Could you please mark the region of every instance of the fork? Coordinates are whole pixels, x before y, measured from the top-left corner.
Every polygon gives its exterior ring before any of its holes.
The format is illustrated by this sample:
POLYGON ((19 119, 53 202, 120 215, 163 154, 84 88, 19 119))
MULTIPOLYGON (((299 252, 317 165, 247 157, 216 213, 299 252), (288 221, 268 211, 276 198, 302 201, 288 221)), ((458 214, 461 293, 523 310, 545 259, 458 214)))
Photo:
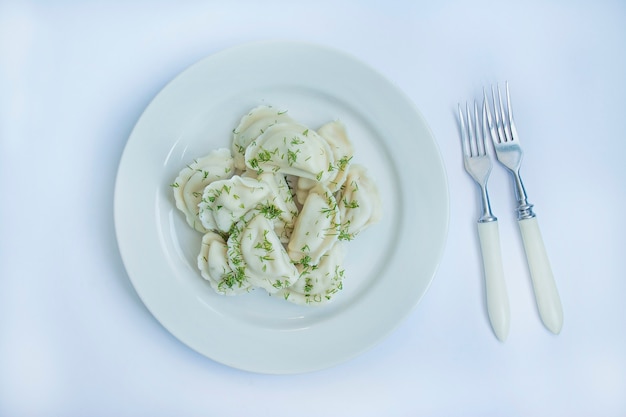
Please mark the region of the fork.
MULTIPOLYGON (((495 124, 488 105, 486 108, 487 120, 491 137, 498 161, 513 175, 515 195, 518 205, 518 220, 540 317, 547 328, 555 334, 560 333, 563 323, 563 312, 561 302, 543 240, 532 204, 528 202, 527 195, 520 176, 520 170, 523 154, 518 135, 513 118, 508 83, 506 83, 506 113, 498 85, 496 98, 496 90, 492 87, 492 95, 495 118, 495 124)), ((487 103, 487 94, 483 91, 484 99, 487 103)))
POLYGON ((487 182, 492 166, 491 160, 487 152, 485 144, 486 130, 486 102, 483 102, 482 123, 479 118, 477 105, 474 101, 474 126, 472 126, 472 116, 466 103, 467 126, 460 105, 458 107, 465 169, 479 186, 481 193, 481 206, 482 214, 478 221, 478 232, 482 255, 485 278, 485 288, 488 313, 493 330, 497 338, 501 341, 505 341, 509 333, 510 321, 510 311, 503 270, 500 243, 498 222, 496 217, 492 214, 487 189, 487 182))

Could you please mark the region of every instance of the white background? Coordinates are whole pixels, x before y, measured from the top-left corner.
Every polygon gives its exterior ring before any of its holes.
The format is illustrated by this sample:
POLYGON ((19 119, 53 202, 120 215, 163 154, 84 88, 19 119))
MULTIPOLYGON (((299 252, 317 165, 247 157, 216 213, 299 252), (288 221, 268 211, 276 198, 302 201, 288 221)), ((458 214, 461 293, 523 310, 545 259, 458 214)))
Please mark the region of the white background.
POLYGON ((622 0, 493 2, 431 1, 138 1, 132 2, 0 1, 0 389, 0 416, 420 416, 626 416, 626 210, 626 4, 622 0), (131 285, 118 252, 113 223, 113 194, 117 165, 131 129, 151 99, 175 75, 203 57, 243 42, 272 39, 301 40, 339 48, 381 72, 407 94, 428 121, 441 150, 449 181, 450 211, 448 242, 437 275, 423 300, 389 337, 359 357, 334 368, 303 375, 267 376, 230 369, 196 353, 171 336, 146 310, 131 285), (483 86, 509 80, 519 132, 526 152, 522 172, 530 201, 534 203, 563 303, 566 322, 558 337, 545 330, 538 316, 516 222, 510 180, 501 167, 495 165, 490 182, 493 209, 499 218, 512 318, 510 335, 505 344, 495 340, 488 321, 475 223, 478 216, 477 189, 463 169, 455 113, 457 103, 480 96, 483 86))

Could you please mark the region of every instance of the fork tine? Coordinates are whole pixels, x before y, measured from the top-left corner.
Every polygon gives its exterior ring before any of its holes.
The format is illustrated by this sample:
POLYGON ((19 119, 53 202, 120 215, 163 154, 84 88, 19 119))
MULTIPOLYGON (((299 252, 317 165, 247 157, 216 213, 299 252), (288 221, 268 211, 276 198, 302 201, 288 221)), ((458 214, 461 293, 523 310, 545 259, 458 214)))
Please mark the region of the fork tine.
POLYGON ((498 136, 497 136, 491 112, 490 107, 488 104, 488 100, 485 89, 483 87, 483 97, 484 107, 486 110, 486 115, 487 123, 492 141, 492 142, 496 143, 500 143, 498 136))
POLYGON ((508 112, 509 124, 510 132, 511 136, 511 140, 518 140, 518 136, 515 125, 513 115, 510 98, 509 87, 508 82, 505 83, 506 89, 506 96, 508 112))
POLYGON ((501 113, 499 111, 498 107, 498 103, 496 99, 496 92, 494 87, 492 84, 491 88, 492 92, 492 98, 495 122, 493 132, 496 136, 498 144, 499 143, 505 142, 505 137, 504 133, 502 129, 502 124, 500 118, 501 113))
POLYGON ((482 128, 478 112, 478 107, 476 101, 474 101, 474 118, 475 124, 474 126, 475 130, 476 146, 477 156, 486 155, 484 141, 484 137, 482 134, 481 128, 482 128))
POLYGON ((493 108, 494 112, 495 123, 496 129, 500 122, 498 110, 496 99, 495 89, 493 85, 491 85, 492 99, 493 108))
POLYGON ((461 133, 462 151, 463 149, 464 156, 470 156, 470 154, 468 146, 468 139, 467 128, 464 119, 462 110, 460 104, 458 104, 458 109, 460 125, 461 133))
POLYGON ((466 102, 466 112, 468 128, 469 138, 469 148, 470 156, 477 156, 477 149, 475 133, 474 127, 472 123, 472 117, 469 108, 469 106, 466 102))
MULTIPOLYGON (((510 118, 506 115, 503 102, 501 95, 500 89, 498 84, 497 88, 499 105, 502 122, 502 130, 504 134, 504 140, 507 142, 511 141, 512 139, 510 131, 510 118)), ((510 108, 509 110, 509 117, 510 115, 510 108)))
POLYGON ((483 100, 482 115, 482 144, 485 155, 486 153, 486 146, 487 128, 488 124, 487 115, 488 108, 487 104, 485 100, 483 100))

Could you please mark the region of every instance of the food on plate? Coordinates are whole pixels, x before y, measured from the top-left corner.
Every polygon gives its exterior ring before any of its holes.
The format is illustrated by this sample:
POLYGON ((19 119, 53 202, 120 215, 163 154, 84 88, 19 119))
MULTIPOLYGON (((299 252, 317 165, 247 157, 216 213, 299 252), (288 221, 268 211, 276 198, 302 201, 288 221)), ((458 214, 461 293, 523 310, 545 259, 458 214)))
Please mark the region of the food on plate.
POLYGON ((347 235, 351 239, 370 225, 379 221, 382 214, 379 194, 376 185, 367 174, 366 168, 358 164, 354 164, 349 167, 345 181, 337 195, 338 208, 341 221, 341 232, 347 235))
POLYGON ((294 264, 289 257, 282 243, 274 230, 273 215, 259 211, 241 219, 232 229, 227 242, 228 249, 227 253, 229 265, 234 269, 241 268, 246 280, 253 286, 262 288, 271 293, 290 286, 298 280, 299 274, 294 264))
POLYGON ((276 111, 273 107, 261 105, 253 109, 247 114, 243 116, 238 126, 233 130, 232 151, 235 167, 242 171, 246 169, 245 158, 244 158, 246 150, 252 141, 254 140, 272 125, 283 122, 289 122, 293 120, 288 116, 286 111, 276 111))
POLYGON ((354 149, 344 124, 336 119, 314 130, 292 119, 287 113, 268 106, 258 106, 243 116, 233 132, 231 149, 218 149, 184 167, 172 184, 176 206, 185 216, 186 222, 203 235, 196 263, 201 275, 219 295, 242 295, 258 288, 273 296, 301 305, 320 305, 328 303, 343 288, 345 243, 356 238, 358 234, 381 218, 382 203, 375 183, 362 165, 353 164, 354 149))
POLYGON ((257 179, 235 175, 231 178, 226 180, 214 181, 204 189, 199 205, 199 218, 203 226, 208 230, 214 230, 224 233, 228 233, 234 224, 250 211, 261 205, 268 205, 274 197, 270 188, 266 183, 257 179))
POLYGON ((215 181, 232 177, 234 173, 234 161, 228 149, 218 149, 201 158, 195 160, 181 171, 172 184, 177 208, 185 214, 186 220, 189 225, 198 231, 204 233, 208 231, 202 224, 199 218, 199 207, 205 187, 215 181))
POLYGON ((324 185, 320 184, 310 191, 297 218, 291 238, 288 244, 288 253, 295 262, 303 262, 304 258, 308 264, 317 265, 324 254, 329 251, 338 240, 339 234, 338 227, 341 223, 338 205, 334 196, 324 185))
MULTIPOLYGON (((331 192, 336 192, 344 182, 347 171, 354 153, 353 146, 348 137, 344 124, 336 120, 328 123, 319 128, 318 133, 328 144, 332 153, 335 164, 329 166, 328 170, 330 175, 326 185, 331 192)), ((298 201, 303 204, 309 191, 317 184, 317 181, 308 178, 300 177, 297 184, 297 192, 296 196, 298 201)))
POLYGON ((327 141, 314 131, 302 125, 292 122, 275 124, 269 127, 260 135, 250 143, 245 152, 245 163, 248 168, 262 172, 269 171, 304 178, 321 182, 327 182, 333 173, 327 168, 334 164, 334 156, 327 141))
POLYGON ((207 280, 215 291, 220 294, 227 295, 235 295, 248 292, 252 287, 250 283, 245 279, 245 275, 241 269, 231 267, 227 256, 228 247, 222 235, 214 232, 207 232, 203 237, 199 255, 197 259, 199 269, 203 278, 207 280))
POLYGON ((337 242, 330 250, 323 255, 318 264, 312 265, 307 263, 301 262, 296 265, 301 277, 294 284, 289 287, 281 289, 271 295, 280 296, 293 303, 306 305, 313 304, 324 304, 330 301, 334 295, 343 288, 343 277, 345 272, 342 266, 344 255, 344 250, 342 242, 337 242))

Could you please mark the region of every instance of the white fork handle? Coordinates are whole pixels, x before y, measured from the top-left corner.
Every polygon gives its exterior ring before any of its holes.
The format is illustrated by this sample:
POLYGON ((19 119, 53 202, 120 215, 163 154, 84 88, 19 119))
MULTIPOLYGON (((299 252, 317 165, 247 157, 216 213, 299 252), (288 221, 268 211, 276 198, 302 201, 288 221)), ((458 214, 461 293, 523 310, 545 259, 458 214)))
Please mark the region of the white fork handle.
POLYGON ((559 334, 562 328, 563 322, 563 312, 561 302, 554 279, 550 264, 536 217, 519 220, 519 224, 532 281, 536 300, 540 316, 545 326, 555 334, 559 334))
POLYGON ((510 311, 508 297, 504 277, 501 253, 498 222, 496 221, 478 223, 478 231, 481 247, 485 277, 486 296, 488 312, 492 327, 496 336, 499 340, 504 342, 508 336, 510 324, 510 311))

